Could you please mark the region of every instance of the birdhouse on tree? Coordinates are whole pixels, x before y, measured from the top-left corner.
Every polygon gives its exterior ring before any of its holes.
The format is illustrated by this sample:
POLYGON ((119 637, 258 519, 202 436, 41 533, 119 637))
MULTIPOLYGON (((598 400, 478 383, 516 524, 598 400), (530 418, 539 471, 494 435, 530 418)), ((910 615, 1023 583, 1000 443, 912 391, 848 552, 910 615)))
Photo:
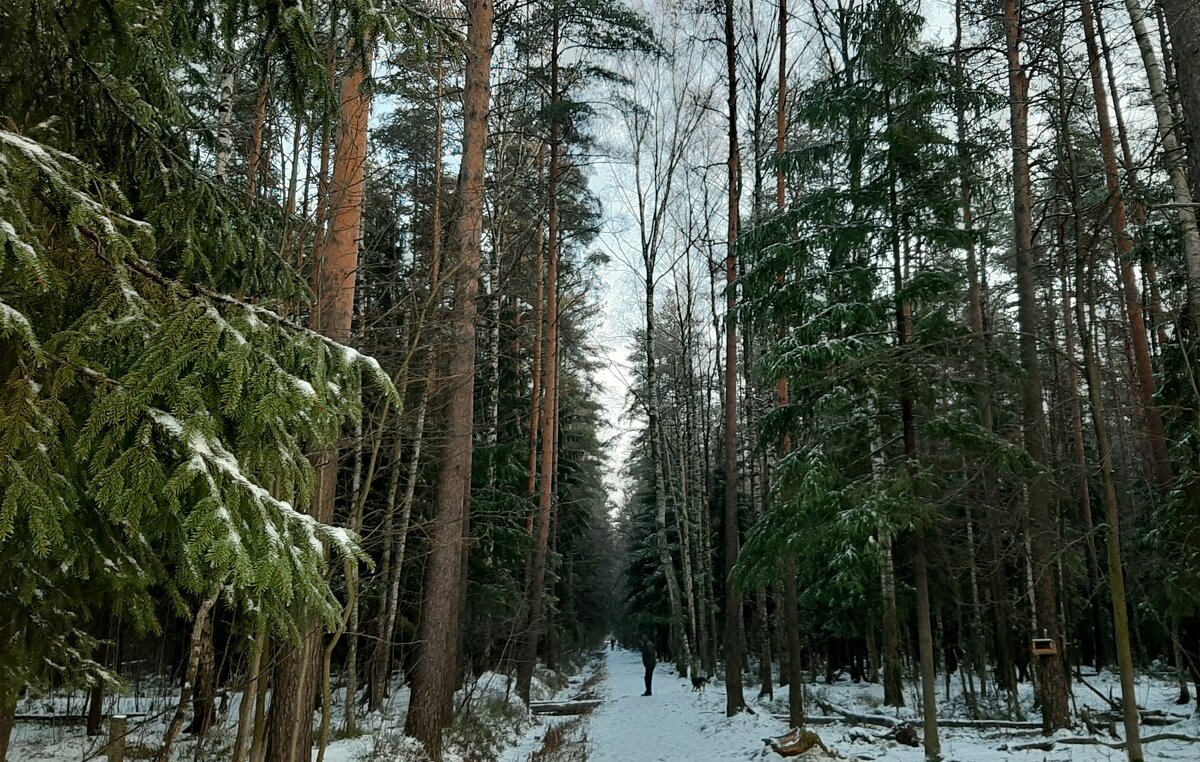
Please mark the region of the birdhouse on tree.
POLYGON ((1032 639, 1032 653, 1036 656, 1050 656, 1057 655, 1058 652, 1056 644, 1053 639, 1045 637, 1032 639))

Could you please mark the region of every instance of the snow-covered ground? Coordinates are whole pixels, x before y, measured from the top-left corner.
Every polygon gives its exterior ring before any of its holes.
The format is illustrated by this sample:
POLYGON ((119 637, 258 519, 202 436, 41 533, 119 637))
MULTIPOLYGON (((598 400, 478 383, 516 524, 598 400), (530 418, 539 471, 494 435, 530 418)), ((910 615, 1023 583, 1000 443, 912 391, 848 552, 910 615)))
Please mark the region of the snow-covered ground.
MULTIPOLYGON (((540 750, 551 728, 571 723, 572 755, 537 759, 575 762, 585 750, 588 762, 726 762, 782 759, 767 748, 762 739, 786 733, 787 688, 776 689, 773 701, 754 699, 758 686, 745 687, 754 712, 725 718, 725 693, 721 683, 711 683, 705 692, 693 692, 689 681, 676 676, 668 663, 657 666, 652 697, 643 697, 643 668, 637 651, 617 650, 592 663, 557 691, 535 680, 534 699, 562 701, 577 696, 585 684, 604 702, 586 717, 529 717, 503 675, 488 673, 475 680, 470 690, 473 710, 482 722, 451 730, 449 762, 465 759, 527 762, 540 750), (455 744, 455 733, 473 741, 469 751, 455 744)), ((962 762, 1118 762, 1126 757, 1122 751, 1102 747, 1057 745, 1052 751, 1012 749, 1017 745, 1045 740, 1038 732, 995 729, 941 728, 940 737, 944 759, 962 762)), ((329 762, 397 762, 419 758, 419 749, 401 733, 408 700, 407 687, 394 686, 386 711, 360 719, 360 736, 332 741, 324 758, 329 762)), ((27 762, 74 762, 95 758, 101 739, 86 739, 81 726, 51 726, 18 722, 8 760, 27 762)), ((842 680, 828 686, 822 681, 805 685, 810 711, 818 714, 817 700, 857 713, 907 719, 917 719, 915 685, 906 685, 906 708, 884 708, 881 684, 842 680)), ((885 728, 837 723, 812 727, 828 746, 845 759, 923 762, 923 750, 880 739, 885 728)), ((1143 735, 1167 732, 1200 737, 1200 720, 1191 706, 1176 706, 1177 686, 1170 678, 1141 676, 1137 688, 1139 706, 1181 721, 1168 727, 1143 727, 1143 735)), ((105 712, 146 712, 157 719, 131 718, 131 743, 152 746, 160 740, 174 702, 163 685, 141 695, 109 698, 105 712), (147 693, 164 696, 148 700, 147 693)), ((227 760, 237 709, 236 697, 197 755, 196 740, 185 735, 176 743, 174 759, 227 760)), ((1109 709, 1104 697, 1120 695, 1114 673, 1084 674, 1094 691, 1077 683, 1072 709, 1091 708, 1094 713, 1109 709)), ((1200 744, 1166 740, 1146 745, 1146 760, 1200 762, 1200 744)), ((939 718, 966 717, 961 685, 956 674, 948 692, 939 679, 939 718)), ((65 695, 23 699, 17 711, 23 714, 67 714, 65 695)), ((1027 719, 1037 720, 1030 685, 1021 685, 1021 704, 1027 719)), ((71 698, 71 712, 81 712, 82 696, 71 698)), ((338 711, 331 725, 337 729, 343 722, 338 711)))
POLYGON ((783 723, 762 712, 725 717, 725 694, 721 686, 711 685, 703 692, 693 692, 689 681, 674 676, 669 665, 662 664, 656 669, 652 696, 642 696, 644 671, 638 651, 617 650, 607 654, 607 679, 603 687, 606 701, 591 714, 588 730, 589 762, 598 762, 732 760, 756 758, 764 748, 762 738, 783 733, 786 729, 783 723))
MULTIPOLYGON (((606 654, 605 677, 598 690, 606 701, 587 718, 585 731, 588 762, 719 762, 754 759, 783 759, 767 748, 762 739, 786 733, 788 724, 778 715, 786 712, 787 689, 776 690, 774 702, 751 701, 755 713, 725 718, 725 692, 721 684, 710 684, 704 693, 692 692, 690 682, 674 675, 669 665, 658 665, 652 697, 643 697, 643 670, 638 652, 621 650, 606 654)), ((965 762, 1008 760, 1015 762, 1114 762, 1125 759, 1124 752, 1098 746, 1056 746, 1053 751, 1032 750, 1012 751, 1012 746, 1046 739, 1035 731, 942 728, 940 734, 943 758, 965 762)), ((878 739, 886 729, 840 723, 813 727, 830 749, 846 759, 922 762, 924 750, 878 739)), ((907 694, 908 706, 900 710, 883 708, 881 685, 843 680, 832 685, 812 684, 805 686, 810 699, 818 698, 854 712, 915 719, 915 695, 907 694)), ((1173 705, 1177 690, 1173 681, 1143 677, 1137 686, 1140 706, 1188 716, 1170 728, 1143 728, 1144 734, 1167 732, 1200 735, 1200 723, 1190 708, 1173 705)), ((1200 744, 1164 741, 1146 746, 1146 760, 1200 760, 1200 744)), ((960 716, 963 710, 957 676, 948 697, 939 690, 940 716, 960 716)), ((1076 687, 1075 705, 1099 711, 1107 708, 1106 702, 1081 684, 1076 687)), ((1084 678, 1104 696, 1119 694, 1114 675, 1108 673, 1084 678)), ((504 757, 504 762, 526 762, 539 732, 504 757)), ((1034 719, 1030 686, 1022 685, 1022 702, 1030 720, 1034 719)), ((751 699, 758 689, 747 686, 746 696, 751 699)))

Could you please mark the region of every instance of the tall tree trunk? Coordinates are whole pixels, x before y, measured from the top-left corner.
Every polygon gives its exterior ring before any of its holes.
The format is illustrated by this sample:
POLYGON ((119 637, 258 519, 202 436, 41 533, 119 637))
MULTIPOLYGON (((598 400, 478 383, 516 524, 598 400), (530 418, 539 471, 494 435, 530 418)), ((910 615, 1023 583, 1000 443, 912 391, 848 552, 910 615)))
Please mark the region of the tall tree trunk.
POLYGON ((884 702, 886 706, 899 707, 904 706, 902 665, 901 661, 892 541, 891 537, 886 529, 880 532, 881 582, 883 609, 883 625, 884 645, 883 654, 884 676, 884 702))
MULTIPOLYGON (((1143 226, 1147 220, 1144 201, 1138 195, 1142 189, 1128 136, 1119 95, 1118 85, 1110 47, 1107 41, 1101 9, 1095 8, 1095 22, 1106 72, 1108 88, 1112 96, 1111 103, 1118 138, 1121 149, 1122 166, 1129 189, 1133 192, 1132 215, 1135 225, 1143 226)), ((1167 323, 1162 306, 1162 300, 1157 281, 1157 274, 1150 247, 1144 247, 1141 262, 1141 268, 1148 285, 1149 307, 1153 330, 1160 349, 1168 343, 1166 328, 1167 323)))
POLYGON ((737 334, 735 314, 737 303, 736 285, 737 271, 736 247, 739 225, 740 183, 740 155, 738 139, 737 84, 737 60, 733 0, 725 0, 724 22, 728 100, 728 147, 727 170, 728 193, 727 248, 725 265, 726 277, 724 420, 724 514, 725 590, 724 633, 726 700, 726 714, 731 717, 745 709, 742 673, 743 644, 742 608, 740 594, 733 581, 733 572, 739 549, 738 513, 737 334))
POLYGON ((914 558, 918 635, 921 669, 922 703, 924 759, 928 762, 936 762, 941 759, 940 744, 937 725, 936 680, 933 650, 933 640, 930 623, 930 604, 924 530, 918 529, 914 541, 914 558))
POLYGON ((1136 379, 1149 440, 1155 479, 1159 488, 1164 490, 1171 478, 1162 416, 1154 400, 1155 386, 1141 304, 1141 299, 1132 268, 1133 241, 1128 230, 1126 207, 1121 187, 1113 131, 1109 117, 1107 94, 1101 71, 1100 56, 1096 41, 1091 0, 1081 0, 1081 9, 1105 175, 1106 186, 1112 206, 1111 220, 1116 241, 1116 256, 1129 327, 1130 344, 1133 350, 1136 379))
MULTIPOLYGON (((368 49, 365 61, 358 58, 341 83, 341 111, 328 198, 329 224, 325 243, 313 268, 315 304, 309 319, 310 328, 340 343, 349 344, 355 299, 358 254, 364 205, 367 130, 372 98, 363 88, 372 51, 368 49)), ((291 762, 308 757, 312 746, 311 710, 316 699, 321 635, 318 625, 312 624, 297 648, 289 650, 276 667, 269 733, 268 758, 269 762, 291 762)), ((338 463, 337 447, 316 455, 317 479, 309 512, 317 521, 328 524, 333 521, 338 463)))
MULTIPOLYGON (((911 342, 910 308, 903 298, 904 288, 904 274, 907 269, 908 253, 906 248, 902 256, 902 237, 895 168, 889 166, 890 183, 888 201, 888 214, 890 218, 896 345, 900 353, 900 369, 901 379, 899 399, 905 459, 910 475, 915 475, 918 448, 914 412, 914 402, 910 390, 915 379, 908 377, 910 366, 906 356, 906 348, 911 342)), ((923 730, 923 742, 926 760, 935 762, 941 758, 937 721, 936 684, 927 565, 924 527, 916 529, 913 545, 914 580, 916 591, 918 640, 921 674, 923 730)), ((892 126, 890 94, 888 100, 888 127, 892 126)))
MULTIPOLYGON (((1070 363, 1067 368, 1069 392, 1071 396, 1072 422, 1074 445, 1079 471, 1079 495, 1085 535, 1085 556, 1092 627, 1094 632, 1094 666, 1099 671, 1106 661, 1108 652, 1100 606, 1098 564, 1094 538, 1094 526, 1091 506, 1090 475, 1086 460, 1081 395, 1074 363, 1070 363)), ((1074 321, 1070 311, 1069 292, 1064 263, 1062 281, 1062 303, 1065 347, 1068 357, 1077 357, 1074 337, 1074 321)))
MULTIPOLYGON (((1028 77, 1021 60, 1020 48, 1022 31, 1017 0, 1005 0, 1004 11, 1007 51, 1014 199, 1013 205, 1021 363, 1024 373, 1022 388, 1022 412, 1025 447, 1034 461, 1044 466, 1049 465, 1038 351, 1037 297, 1033 258, 1032 194, 1029 164, 1028 124, 1028 77)), ((1049 571, 1054 542, 1054 529, 1049 510, 1050 495, 1046 477, 1038 475, 1030 479, 1027 492, 1031 538, 1031 562, 1036 569, 1034 597, 1037 623, 1056 644, 1059 640, 1058 608, 1054 577, 1049 571)), ((1066 676, 1061 654, 1045 657, 1039 667, 1039 684, 1044 730, 1048 733, 1069 726, 1066 676)))
MULTIPOLYGON (((1090 325, 1095 326, 1095 311, 1090 262, 1091 256, 1086 247, 1086 227, 1083 217, 1083 199, 1069 129, 1063 129, 1063 135, 1071 169, 1076 254, 1075 273, 1076 288, 1075 311, 1083 352, 1086 375, 1106 510, 1106 543, 1117 655, 1120 673, 1121 693, 1127 758, 1132 762, 1143 762, 1139 727, 1140 717, 1137 703, 1120 546, 1120 520, 1110 444, 1102 400, 1102 382, 1090 325), (1090 321, 1085 306, 1085 298, 1091 309, 1090 321)), ((1098 83, 1099 74, 1093 35, 1090 0, 1082 0, 1084 23, 1093 70, 1093 80, 1098 83)))
POLYGON ((490 94, 490 68, 494 12, 491 0, 467 0, 467 61, 463 96, 464 128, 458 192, 460 207, 456 238, 455 285, 448 343, 448 379, 447 418, 442 459, 435 490, 425 593, 422 609, 420 645, 404 732, 420 741, 434 759, 442 759, 442 730, 450 724, 460 644, 463 592, 467 581, 463 578, 464 536, 471 475, 474 393, 475 337, 479 271, 481 267, 485 162, 490 94))
MULTIPOLYGON (((781 676, 780 682, 789 685, 789 725, 794 728, 804 726, 804 691, 801 650, 801 637, 799 621, 796 559, 793 553, 786 552, 783 562, 782 602, 786 656, 784 667, 786 674, 781 676)), ((788 13, 787 0, 778 0, 778 67, 776 128, 777 152, 781 158, 787 151, 788 121, 787 47, 788 43, 788 13)), ((776 208, 781 213, 786 209, 786 170, 781 162, 776 170, 776 208)), ((789 405, 789 386, 787 377, 777 379, 777 403, 781 408, 789 405)), ((791 440, 786 434, 781 449, 781 456, 790 452, 791 440)))
MULTIPOLYGON (((557 420, 558 346, 559 319, 557 274, 558 269, 559 220, 557 200, 561 155, 560 135, 562 126, 557 118, 550 122, 550 146, 547 185, 548 218, 546 248, 546 344, 544 352, 544 377, 541 446, 541 479, 539 485, 535 545, 527 600, 528 623, 522 642, 517 674, 517 689, 519 697, 528 705, 530 699, 530 687, 537 654, 539 636, 544 626, 544 599, 546 567, 554 498, 557 420)), ((556 14, 552 24, 550 62, 551 86, 551 104, 557 104, 562 96, 559 87, 559 19, 556 14)))

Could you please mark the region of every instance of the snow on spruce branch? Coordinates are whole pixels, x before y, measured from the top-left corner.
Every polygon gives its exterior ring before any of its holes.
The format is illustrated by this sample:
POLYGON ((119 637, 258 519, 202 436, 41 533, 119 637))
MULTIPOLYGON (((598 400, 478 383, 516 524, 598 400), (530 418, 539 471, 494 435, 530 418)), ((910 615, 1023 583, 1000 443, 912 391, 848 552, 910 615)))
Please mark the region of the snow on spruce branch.
MULTIPOLYGON (((219 474, 245 493, 266 518, 267 532, 272 542, 283 548, 283 543, 269 518, 272 513, 285 522, 300 529, 314 552, 321 554, 327 542, 343 557, 359 555, 358 547, 354 537, 348 530, 323 524, 312 517, 297 510, 287 501, 277 498, 245 474, 236 456, 226 448, 218 438, 210 436, 194 427, 187 427, 172 414, 157 408, 148 408, 147 413, 158 426, 177 441, 184 449, 188 469, 204 476, 214 499, 220 500, 220 491, 213 474, 219 474)), ((236 535, 226 509, 222 518, 236 535)))

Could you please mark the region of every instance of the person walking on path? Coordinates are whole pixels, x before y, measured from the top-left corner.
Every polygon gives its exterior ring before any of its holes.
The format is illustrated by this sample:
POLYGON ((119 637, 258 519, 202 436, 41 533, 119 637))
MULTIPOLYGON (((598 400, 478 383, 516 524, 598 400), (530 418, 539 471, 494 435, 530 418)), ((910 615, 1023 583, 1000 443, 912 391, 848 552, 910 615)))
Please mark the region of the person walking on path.
POLYGON ((651 696, 652 692, 651 688, 652 682, 653 672, 656 665, 656 656, 654 647, 649 638, 643 637, 641 644, 641 649, 642 661, 645 668, 645 691, 643 696, 651 696))

